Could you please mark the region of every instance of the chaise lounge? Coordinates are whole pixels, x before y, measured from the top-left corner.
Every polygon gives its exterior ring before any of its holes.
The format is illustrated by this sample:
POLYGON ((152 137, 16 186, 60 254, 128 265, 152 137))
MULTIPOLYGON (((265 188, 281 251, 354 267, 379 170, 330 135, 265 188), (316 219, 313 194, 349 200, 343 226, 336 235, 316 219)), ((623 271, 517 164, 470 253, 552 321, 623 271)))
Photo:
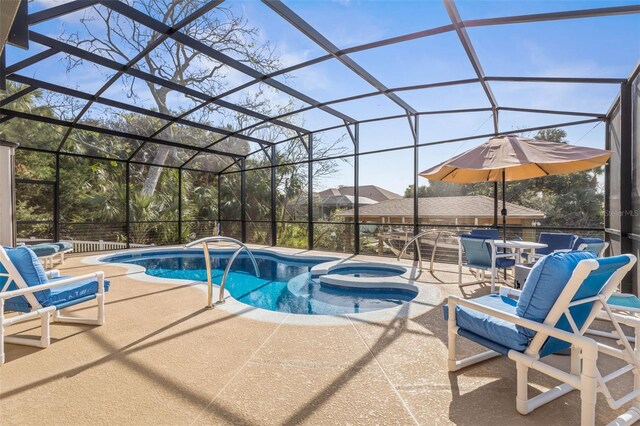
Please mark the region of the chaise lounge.
POLYGON ((68 242, 60 241, 62 242, 44 243, 33 245, 28 245, 28 246, 42 262, 45 268, 53 268, 55 258, 58 257, 60 263, 64 262, 64 255, 73 251, 73 245, 68 242))
POLYGON ((621 330, 620 323, 631 326, 640 334, 640 319, 613 313, 606 303, 623 278, 636 262, 634 255, 624 255, 607 258, 596 258, 590 251, 573 251, 564 253, 556 253, 546 256, 535 265, 526 281, 522 291, 501 287, 499 295, 494 294, 468 300, 450 295, 444 312, 448 325, 449 371, 456 371, 500 355, 515 361, 517 370, 517 387, 516 406, 519 413, 525 414, 574 390, 579 390, 581 395, 581 425, 592 425, 595 420, 596 392, 603 393, 609 405, 615 410, 632 400, 635 405, 620 418, 621 424, 629 424, 640 418, 640 382, 635 378, 633 390, 615 401, 609 391, 608 383, 629 372, 640 376, 640 359, 621 330), (619 336, 618 348, 600 343, 584 335, 596 317, 606 318, 612 322, 619 336), (531 367, 563 383, 532 398, 528 397, 528 372, 531 367), (490 350, 461 360, 456 359, 456 336, 461 336, 485 347, 490 350), (555 353, 571 348, 571 367, 568 373, 540 360, 555 353), (598 370, 597 359, 600 352, 625 361, 625 366, 604 376, 598 370))
POLYGON ((104 307, 105 292, 109 290, 109 281, 105 280, 102 271, 75 277, 61 277, 56 270, 46 272, 40 263, 34 251, 27 247, 22 246, 15 248, 0 248, 0 364, 5 363, 4 344, 10 343, 44 348, 50 346, 50 322, 55 322, 94 325, 103 325, 105 320, 104 307), (38 317, 41 321, 41 336, 39 340, 14 336, 6 336, 7 326, 38 317), (96 319, 61 316, 61 310, 95 299, 97 302, 98 310, 96 319))

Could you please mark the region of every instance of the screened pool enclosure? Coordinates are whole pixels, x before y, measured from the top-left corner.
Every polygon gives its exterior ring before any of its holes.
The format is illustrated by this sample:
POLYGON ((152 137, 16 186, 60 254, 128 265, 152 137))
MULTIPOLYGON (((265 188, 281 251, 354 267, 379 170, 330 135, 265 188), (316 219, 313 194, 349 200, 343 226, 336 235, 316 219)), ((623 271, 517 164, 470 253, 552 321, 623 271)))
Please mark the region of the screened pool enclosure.
POLYGON ((539 179, 508 185, 509 201, 523 212, 508 225, 509 234, 535 239, 540 230, 563 230, 582 235, 606 235, 614 253, 638 251, 640 230, 637 164, 640 152, 638 131, 640 5, 627 2, 521 2, 427 1, 396 9, 393 2, 342 2, 159 0, 102 1, 16 2, 16 16, 1 60, 0 129, 4 141, 20 144, 15 155, 15 211, 17 240, 67 240, 85 244, 88 251, 186 242, 218 232, 251 243, 368 254, 395 255, 394 239, 404 240, 428 228, 458 231, 474 226, 495 226, 494 184, 437 185, 418 178, 418 172, 500 134, 510 133, 614 150, 607 169, 547 180, 539 179), (458 197, 451 211, 441 212, 436 208, 453 196, 458 197))

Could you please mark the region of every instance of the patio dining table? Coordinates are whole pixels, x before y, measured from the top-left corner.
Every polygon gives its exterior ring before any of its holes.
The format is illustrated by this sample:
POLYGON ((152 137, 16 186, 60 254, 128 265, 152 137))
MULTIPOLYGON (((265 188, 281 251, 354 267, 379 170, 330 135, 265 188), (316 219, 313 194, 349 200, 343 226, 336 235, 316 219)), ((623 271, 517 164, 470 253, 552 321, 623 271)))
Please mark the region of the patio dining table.
MULTIPOLYGON (((549 245, 543 243, 526 241, 518 240, 509 240, 505 241, 501 240, 494 240, 494 243, 497 248, 500 248, 514 250, 517 254, 516 260, 516 264, 518 265, 522 265, 522 254, 523 250, 530 250, 533 255, 536 249, 545 248, 549 245)), ((514 269, 514 287, 517 287, 516 271, 514 269)), ((505 271, 504 279, 506 280, 506 269, 505 271)), ((529 270, 528 265, 524 267, 529 270)))
POLYGON ((521 255, 523 250, 530 250, 533 255, 536 249, 545 248, 549 246, 543 243, 526 241, 518 240, 510 240, 504 241, 499 239, 494 241, 494 243, 497 248, 510 249, 516 251, 518 255, 517 262, 520 263, 521 259, 521 255))

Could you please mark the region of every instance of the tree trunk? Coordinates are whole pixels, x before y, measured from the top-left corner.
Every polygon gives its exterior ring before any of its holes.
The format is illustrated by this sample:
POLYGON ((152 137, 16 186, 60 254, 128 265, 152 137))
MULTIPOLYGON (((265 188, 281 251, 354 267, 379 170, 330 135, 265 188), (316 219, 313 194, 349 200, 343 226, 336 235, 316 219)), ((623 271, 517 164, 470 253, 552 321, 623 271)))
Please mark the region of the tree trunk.
MULTIPOLYGON (((150 167, 144 182, 142 190, 142 196, 152 196, 155 191, 161 175, 163 171, 163 167, 150 167)), ((171 149, 175 148, 163 145, 159 145, 159 147, 154 157, 153 164, 164 164, 169 154, 171 149)))
MULTIPOLYGON (((149 197, 154 194, 161 176, 164 169, 161 167, 150 167, 144 182, 141 195, 149 197)), ((169 115, 171 114, 166 106, 166 98, 167 94, 166 90, 158 89, 151 83, 147 83, 151 91, 158 106, 159 112, 169 115)), ((153 164, 164 165, 171 151, 176 148, 163 145, 154 145, 158 147, 154 157, 153 164)), ((173 126, 168 127, 173 137, 173 126)), ((163 119, 162 126, 166 124, 163 119)))

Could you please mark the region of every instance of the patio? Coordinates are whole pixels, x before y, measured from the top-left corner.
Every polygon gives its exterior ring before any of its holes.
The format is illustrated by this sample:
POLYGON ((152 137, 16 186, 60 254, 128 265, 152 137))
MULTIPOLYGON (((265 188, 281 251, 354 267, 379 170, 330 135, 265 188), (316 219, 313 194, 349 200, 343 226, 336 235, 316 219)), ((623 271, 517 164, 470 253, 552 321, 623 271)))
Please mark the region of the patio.
MULTIPOLYGON (((133 420, 138 424, 336 424, 497 424, 579 424, 579 396, 575 392, 524 417, 517 413, 512 392, 515 387, 514 363, 506 359, 497 359, 458 373, 446 373, 446 322, 442 320, 442 303, 447 294, 459 294, 456 269, 450 265, 438 264, 436 275, 444 284, 427 275, 423 281, 438 285, 442 298, 429 312, 410 318, 392 317, 375 323, 361 322, 355 315, 347 325, 297 325, 289 318, 280 323, 256 321, 215 309, 211 311, 200 310, 205 296, 201 288, 144 283, 114 265, 104 268, 113 286, 107 298, 107 325, 99 327, 60 325, 52 327, 53 343, 47 350, 8 345, 8 363, 1 368, 0 411, 6 424, 33 423, 33 414, 21 407, 36 405, 48 413, 48 424, 126 424, 133 420)), ((93 270, 75 257, 65 263, 65 273, 78 275, 93 270)), ((605 424, 623 411, 614 414, 599 397, 597 424, 605 424)), ((556 384, 538 373, 532 377, 537 389, 550 388, 556 384)), ((487 292, 487 288, 466 287, 464 291, 473 297, 487 292)), ((551 356, 548 363, 566 365, 569 357, 551 356)), ((26 335, 39 324, 32 321, 20 325, 26 335)), ((463 341, 465 352, 478 351, 478 347, 463 341)), ((612 359, 605 359, 605 365, 614 366, 612 359)))

